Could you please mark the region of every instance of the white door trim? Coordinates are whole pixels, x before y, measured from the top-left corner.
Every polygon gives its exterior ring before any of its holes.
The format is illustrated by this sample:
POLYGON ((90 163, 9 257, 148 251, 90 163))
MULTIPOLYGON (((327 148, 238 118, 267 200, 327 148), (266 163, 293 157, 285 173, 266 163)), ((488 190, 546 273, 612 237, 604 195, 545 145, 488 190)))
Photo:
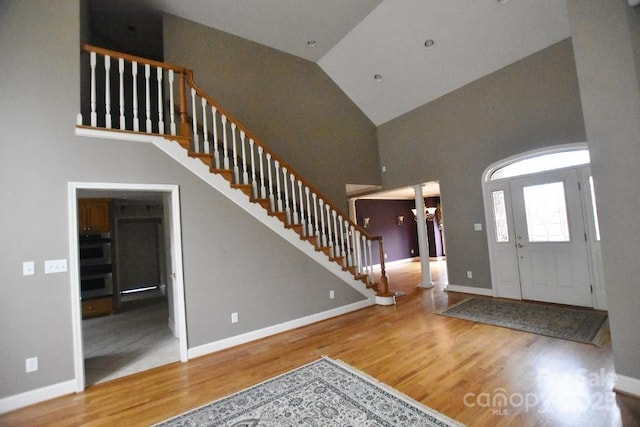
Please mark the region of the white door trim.
POLYGON ((167 193, 170 198, 171 209, 170 218, 173 272, 175 276, 172 288, 174 305, 175 326, 179 341, 180 359, 184 362, 188 360, 183 271, 179 187, 176 185, 150 184, 97 183, 91 182, 68 182, 69 259, 70 289, 72 316, 72 331, 76 392, 82 392, 85 388, 84 358, 82 330, 82 317, 78 259, 79 255, 78 244, 78 229, 77 206, 78 190, 148 191, 153 192, 167 193))

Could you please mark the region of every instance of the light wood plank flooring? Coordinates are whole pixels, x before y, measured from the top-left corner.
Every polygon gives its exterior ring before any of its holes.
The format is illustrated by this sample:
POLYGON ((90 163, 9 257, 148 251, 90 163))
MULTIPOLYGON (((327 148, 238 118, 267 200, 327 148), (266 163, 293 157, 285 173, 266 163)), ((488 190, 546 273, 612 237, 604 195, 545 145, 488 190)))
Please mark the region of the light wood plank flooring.
MULTIPOLYGON (((466 295, 443 291, 442 286, 427 290, 415 287, 420 279, 418 262, 389 269, 391 289, 405 293, 393 307, 371 307, 312 325, 182 363, 178 362, 88 388, 84 393, 62 397, 0 416, 0 425, 22 426, 43 425, 69 426, 84 425, 149 425, 203 404, 312 361, 323 355, 342 360, 432 408, 471 426, 637 426, 640 419, 640 401, 611 392, 613 365, 610 349, 556 339, 440 316, 435 312, 461 300, 466 295), (507 404, 502 406, 501 395, 506 398, 507 404)), ((445 273, 434 268, 434 280, 441 284, 447 279, 445 273)))

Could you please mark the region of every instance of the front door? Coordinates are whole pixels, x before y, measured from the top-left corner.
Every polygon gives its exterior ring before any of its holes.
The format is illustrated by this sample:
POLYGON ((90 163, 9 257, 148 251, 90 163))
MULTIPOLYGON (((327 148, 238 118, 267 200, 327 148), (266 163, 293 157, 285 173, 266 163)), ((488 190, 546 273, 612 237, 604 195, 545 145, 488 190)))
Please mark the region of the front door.
POLYGON ((512 203, 516 253, 520 277, 521 292, 523 299, 581 306, 593 306, 585 226, 580 193, 578 169, 566 169, 552 172, 512 179, 509 183, 512 203))

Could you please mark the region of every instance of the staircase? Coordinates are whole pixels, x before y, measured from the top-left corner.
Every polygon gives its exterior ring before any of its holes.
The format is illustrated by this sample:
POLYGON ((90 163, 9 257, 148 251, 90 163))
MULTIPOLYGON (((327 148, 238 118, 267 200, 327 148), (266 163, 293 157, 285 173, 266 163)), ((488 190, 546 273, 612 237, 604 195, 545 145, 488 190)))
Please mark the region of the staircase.
POLYGON ((118 139, 136 140, 142 137, 155 141, 157 146, 186 166, 241 207, 286 238, 293 231, 304 244, 298 248, 323 256, 311 256, 351 286, 381 305, 395 304, 394 294, 389 291, 384 262, 383 242, 381 236, 371 236, 345 215, 317 190, 195 84, 192 71, 184 68, 87 45, 82 45, 82 75, 90 80, 90 95, 83 97, 82 112, 77 119, 77 134, 90 136, 92 131, 101 131, 100 135, 118 139), (373 250, 379 251, 380 271, 374 275, 373 250), (277 227, 268 218, 277 220, 277 227), (88 115, 89 123, 83 123, 88 115), (244 195, 238 198, 238 191, 244 195))

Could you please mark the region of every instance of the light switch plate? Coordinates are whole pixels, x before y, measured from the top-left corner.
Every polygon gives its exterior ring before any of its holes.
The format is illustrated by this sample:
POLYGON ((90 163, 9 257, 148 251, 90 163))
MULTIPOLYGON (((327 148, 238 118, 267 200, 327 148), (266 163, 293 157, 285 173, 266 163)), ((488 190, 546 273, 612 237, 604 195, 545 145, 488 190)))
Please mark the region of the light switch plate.
POLYGON ((474 225, 474 230, 477 231, 482 231, 482 225, 481 223, 477 223, 475 224, 474 225))
POLYGON ((45 261, 44 266, 44 274, 58 273, 62 273, 67 271, 67 259, 59 259, 57 260, 49 260, 45 261))
POLYGON ((26 261, 24 262, 23 263, 23 276, 28 276, 35 275, 35 262, 33 261, 26 261))

